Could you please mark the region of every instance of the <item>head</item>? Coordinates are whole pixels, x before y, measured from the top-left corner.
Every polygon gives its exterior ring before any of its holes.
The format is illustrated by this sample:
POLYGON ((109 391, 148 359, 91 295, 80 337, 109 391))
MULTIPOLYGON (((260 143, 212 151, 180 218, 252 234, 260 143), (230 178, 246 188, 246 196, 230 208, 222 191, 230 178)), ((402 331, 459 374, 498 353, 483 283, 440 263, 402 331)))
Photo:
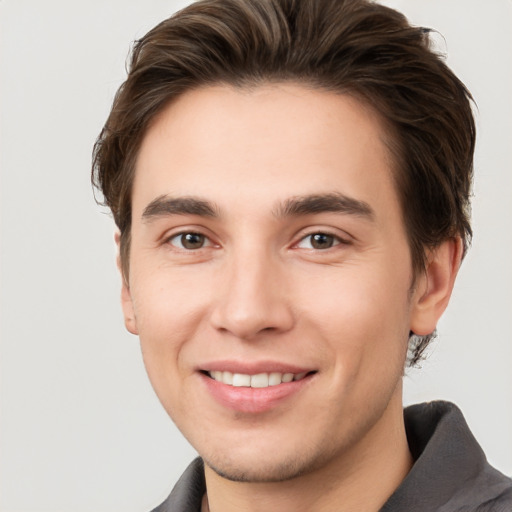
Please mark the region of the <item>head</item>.
MULTIPOLYGON (((123 278, 128 281, 132 211, 131 195, 138 152, 147 129, 165 106, 186 92, 206 85, 227 84, 240 88, 250 88, 267 83, 290 82, 321 90, 353 96, 379 113, 388 130, 386 142, 394 161, 394 177, 409 243, 415 275, 423 270, 427 251, 450 237, 460 237, 466 252, 471 239, 469 195, 471 190, 475 130, 468 91, 430 46, 429 30, 410 26, 402 14, 372 2, 355 0, 266 0, 262 1, 204 0, 188 7, 157 26, 134 45, 128 78, 118 91, 109 117, 95 145, 92 182, 102 191, 105 203, 111 210, 120 233, 120 255, 123 278)), ((413 337, 418 342, 412 353, 412 362, 417 362, 431 337, 413 337)))
MULTIPOLYGON (((339 196, 308 195, 300 160, 285 164, 278 175, 262 173, 261 180, 277 192, 272 206, 256 193, 259 156, 264 167, 281 155, 273 146, 279 132, 263 146, 265 130, 247 130, 254 138, 238 140, 236 112, 247 124, 272 118, 287 135, 302 123, 317 130, 301 143, 297 132, 297 147, 309 146, 307 140, 316 140, 323 154, 342 159, 356 147, 353 161, 361 173, 344 176, 365 196, 366 182, 375 187, 367 195, 376 200, 378 211, 404 235, 396 239, 396 246, 406 248, 400 253, 389 252, 387 261, 397 260, 380 274, 398 266, 407 268, 400 278, 408 287, 396 292, 412 300, 438 248, 448 247, 447 240, 465 251, 470 241, 469 207, 474 141, 474 124, 468 91, 430 47, 428 30, 412 27, 400 13, 365 0, 203 0, 161 23, 134 45, 128 77, 116 95, 112 110, 95 146, 93 180, 101 190, 119 229, 120 262, 125 294, 131 294, 132 281, 136 281, 134 294, 127 298, 130 310, 144 310, 141 275, 150 280, 167 264, 160 263, 146 275, 139 264, 152 256, 141 257, 140 245, 134 250, 134 237, 140 235, 141 216, 147 220, 177 208, 180 214, 211 219, 228 218, 234 196, 238 195, 236 168, 222 162, 216 149, 200 163, 187 160, 194 151, 194 135, 187 130, 188 122, 201 132, 200 120, 214 132, 216 115, 220 131, 239 143, 227 157, 245 161, 243 148, 257 147, 250 164, 238 166, 254 191, 256 210, 241 202, 239 219, 257 219, 259 211, 298 213, 316 208, 321 212, 341 208, 366 218, 373 217, 373 206, 362 200, 340 206, 324 205, 339 196), (184 172, 170 172, 178 190, 186 192, 176 204, 159 200, 156 184, 162 184, 160 162, 178 158, 184 172), (329 105, 345 125, 331 125, 345 135, 344 152, 338 153, 331 136, 319 137, 324 126, 330 126, 329 105), (211 203, 190 199, 201 180, 198 167, 208 167, 203 176, 217 195, 211 203), (385 162, 386 178, 371 175, 359 159, 374 142, 377 149, 368 151, 376 168, 385 162), (293 183, 297 193, 278 202, 288 185, 293 183), (313 105, 325 122, 316 125, 313 105), (361 130, 346 128, 351 119, 361 130), (377 198, 376 187, 382 187, 382 198, 377 198), (180 151, 181 144, 188 144, 189 152, 180 151), (267 112, 267 118, 259 119, 259 112, 267 112), (218 162, 211 170, 205 162, 218 162), (288 167, 296 165, 297 175, 288 167)), ((267 311, 272 325, 261 327, 257 321, 230 325, 227 311, 237 311, 234 294, 229 307, 223 297, 212 310, 208 328, 187 309, 178 318, 193 318, 196 331, 183 337, 191 343, 174 358, 189 362, 202 352, 198 338, 221 336, 246 340, 264 336, 262 346, 283 335, 282 351, 290 349, 291 333, 302 324, 312 335, 314 320, 309 325, 297 311, 305 307, 305 319, 317 303, 303 302, 287 309, 273 296, 266 299, 276 302, 274 309, 267 311), (202 329, 214 329, 215 335, 208 334, 202 329)), ((344 389, 350 388, 368 358, 385 357, 386 344, 376 348, 374 357, 356 351, 356 340, 364 330, 368 338, 378 338, 378 331, 365 330, 368 321, 351 309, 344 319, 355 319, 344 350, 354 353, 352 370, 346 370, 344 389)), ((421 342, 414 348, 413 361, 418 359, 433 330, 412 329, 399 313, 386 335, 401 339, 392 358, 396 362, 383 403, 394 393, 393 379, 402 370, 403 335, 421 334, 421 342)), ((201 248, 213 262, 218 226, 214 223, 206 230, 213 235, 205 247, 205 230, 187 240, 179 233, 168 239, 174 250, 201 248)), ((242 287, 257 282, 258 259, 249 273, 239 272, 236 260, 229 267, 231 283, 228 293, 251 293, 242 287)), ((322 383, 323 361, 332 360, 329 343, 314 356, 304 347, 301 353, 311 364, 313 378, 322 383)), ((140 313, 138 324, 129 314, 128 329, 143 336, 166 317, 162 312, 154 317, 140 313)), ((182 275, 173 274, 172 286, 184 284, 184 293, 174 297, 185 304, 189 296, 208 293, 190 290, 188 265, 178 264, 182 275)), ((308 296, 301 282, 290 280, 285 273, 273 276, 292 297, 308 296)), ((349 438, 370 427, 383 409, 368 407, 370 413, 346 431, 349 438)), ((174 405, 159 390, 173 387, 156 376, 152 382, 168 411, 174 405)), ((316 266, 310 277, 320 283, 333 281, 322 269, 337 267, 331 264, 316 266)), ((392 290, 394 281, 376 280, 364 290, 368 298, 374 289, 392 290)), ((162 366, 168 355, 145 353, 146 366, 162 366)), ((293 142, 282 137, 283 154, 293 159, 293 142)), ((156 280, 150 295, 157 298, 165 286, 165 278, 156 280)), ((354 290, 354 303, 366 308, 363 290, 354 290)), ((295 240, 293 258, 307 248, 303 240, 295 240)), ((249 443, 255 427, 249 420, 243 439, 249 443)), ((325 183, 339 179, 330 167, 324 174, 325 183)), ((356 411, 350 399, 340 415, 356 411)), ((192 445, 201 445, 201 434, 191 434, 192 445)), ((334 239, 321 235, 316 244, 332 243, 334 239)), ((228 241, 232 236, 226 226, 218 229, 228 241)), ((233 343, 232 354, 249 354, 233 343)), ((354 286, 367 278, 353 273, 354 286)), ((169 194, 167 177, 161 195, 169 194)), ((248 266, 255 252, 245 254, 248 266)), ((252 306, 265 309, 268 300, 252 306)), ((218 371, 219 360, 207 371, 218 371)), ((409 301, 404 307, 408 315, 412 308, 409 301)), ((375 303, 374 314, 381 313, 381 307, 375 303)), ((233 460, 218 467, 233 467, 233 460)), ((330 406, 337 407, 334 392, 330 406)), ((389 299, 378 294, 383 305, 389 299)), ((290 463, 301 470, 299 460, 290 463)), ((325 333, 325 340, 338 336, 325 333)), ((444 280, 441 275, 432 288, 444 280)), ((204 153, 199 146, 197 159, 204 153)))

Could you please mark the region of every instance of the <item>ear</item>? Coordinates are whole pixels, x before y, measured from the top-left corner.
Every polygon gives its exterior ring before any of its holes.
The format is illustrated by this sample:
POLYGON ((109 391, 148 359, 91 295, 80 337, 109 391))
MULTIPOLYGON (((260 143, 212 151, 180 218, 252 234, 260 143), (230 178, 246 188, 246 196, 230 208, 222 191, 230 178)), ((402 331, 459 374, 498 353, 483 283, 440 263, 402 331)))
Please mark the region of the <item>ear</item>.
POLYGON ((124 319, 125 327, 131 334, 138 335, 136 320, 129 284, 127 281, 128 276, 124 276, 121 263, 120 246, 120 233, 118 229, 116 229, 114 237, 115 237, 116 249, 116 264, 121 276, 122 285, 121 292, 121 303, 124 319))
POLYGON ((418 276, 413 298, 410 330, 417 335, 428 335, 434 331, 441 316, 447 307, 453 288, 456 276, 461 263, 463 250, 461 237, 457 237, 447 240, 429 252, 427 260, 427 267, 424 273, 418 276))

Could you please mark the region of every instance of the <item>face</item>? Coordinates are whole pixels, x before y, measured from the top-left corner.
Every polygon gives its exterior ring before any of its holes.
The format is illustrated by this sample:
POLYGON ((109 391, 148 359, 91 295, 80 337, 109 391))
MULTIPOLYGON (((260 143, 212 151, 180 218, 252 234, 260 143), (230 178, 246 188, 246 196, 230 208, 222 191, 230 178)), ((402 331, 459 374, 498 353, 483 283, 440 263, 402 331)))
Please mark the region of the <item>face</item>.
POLYGON ((140 336, 144 360, 152 385, 169 415, 210 467, 227 478, 250 481, 281 480, 322 467, 361 448, 370 437, 383 439, 401 418, 401 382, 409 332, 415 320, 418 288, 410 289, 413 279, 409 249, 392 176, 392 165, 384 140, 385 131, 377 116, 353 98, 282 83, 244 91, 221 86, 189 91, 163 111, 146 134, 138 157, 133 192, 133 218, 129 283, 123 290, 123 306, 127 328, 140 336))

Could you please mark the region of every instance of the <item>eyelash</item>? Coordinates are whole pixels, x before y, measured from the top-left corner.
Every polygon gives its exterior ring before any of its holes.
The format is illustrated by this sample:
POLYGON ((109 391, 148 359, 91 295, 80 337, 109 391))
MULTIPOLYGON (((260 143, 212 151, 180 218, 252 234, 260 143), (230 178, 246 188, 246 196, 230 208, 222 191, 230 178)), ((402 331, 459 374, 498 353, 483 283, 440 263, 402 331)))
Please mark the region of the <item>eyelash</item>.
POLYGON ((310 239, 310 246, 314 236, 320 236, 325 237, 331 240, 332 244, 328 247, 323 249, 312 247, 303 247, 304 249, 322 251, 322 252, 337 246, 342 245, 348 245, 350 242, 344 239, 339 236, 334 234, 327 231, 317 231, 304 235, 295 246, 298 247, 302 243, 308 239, 310 239))
POLYGON ((166 242, 174 247, 183 251, 193 251, 205 248, 205 247, 209 247, 214 245, 209 238, 205 235, 201 233, 193 231, 185 231, 183 232, 177 233, 169 237, 166 242), (200 237, 206 245, 202 244, 201 247, 195 248, 189 248, 185 247, 183 243, 186 236, 191 236, 200 237), (181 246, 178 246, 172 242, 176 239, 179 239, 181 246))
MULTIPOLYGON (((309 250, 314 250, 323 252, 339 245, 349 245, 350 242, 342 238, 327 231, 315 231, 302 236, 300 240, 293 246, 309 250), (311 242, 310 243, 311 247, 300 247, 300 244, 308 239, 312 240, 316 236, 322 236, 327 238, 332 243, 328 248, 315 248, 311 242)), ((166 242, 176 248, 186 252, 199 250, 206 247, 210 247, 214 245, 209 237, 199 232, 191 231, 186 231, 177 233, 166 239, 166 242), (184 237, 188 236, 195 237, 199 237, 202 242, 203 242, 200 247, 193 248, 189 247, 185 247, 184 243, 186 243, 184 237), (180 240, 179 245, 173 243, 173 240, 180 240)))

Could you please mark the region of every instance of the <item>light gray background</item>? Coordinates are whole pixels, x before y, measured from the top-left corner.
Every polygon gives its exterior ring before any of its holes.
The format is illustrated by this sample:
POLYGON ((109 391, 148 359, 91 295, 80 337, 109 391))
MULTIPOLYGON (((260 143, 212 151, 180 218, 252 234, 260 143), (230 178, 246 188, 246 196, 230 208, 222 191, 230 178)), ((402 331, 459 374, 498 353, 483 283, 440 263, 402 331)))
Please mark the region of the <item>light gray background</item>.
MULTIPOLYGON (((1 185, 1 378, 0 511, 5 512, 147 511, 161 501, 194 454, 162 410, 149 385, 141 361, 137 339, 124 331, 118 301, 119 279, 114 268, 113 222, 94 204, 89 183, 90 154, 94 140, 107 115, 115 91, 124 77, 124 62, 130 42, 187 2, 166 0, 125 1, 5 0, 0 1, 1 185)), ((445 38, 437 37, 439 48, 448 53, 448 61, 474 94, 479 107, 474 210, 475 243, 462 268, 451 305, 440 326, 440 337, 422 371, 411 371, 405 380, 407 403, 440 398, 457 402, 494 465, 512 475, 512 264, 512 173, 511 169, 512 121, 512 2, 508 0, 390 0, 386 3, 403 10, 413 23, 436 28, 445 38)))

